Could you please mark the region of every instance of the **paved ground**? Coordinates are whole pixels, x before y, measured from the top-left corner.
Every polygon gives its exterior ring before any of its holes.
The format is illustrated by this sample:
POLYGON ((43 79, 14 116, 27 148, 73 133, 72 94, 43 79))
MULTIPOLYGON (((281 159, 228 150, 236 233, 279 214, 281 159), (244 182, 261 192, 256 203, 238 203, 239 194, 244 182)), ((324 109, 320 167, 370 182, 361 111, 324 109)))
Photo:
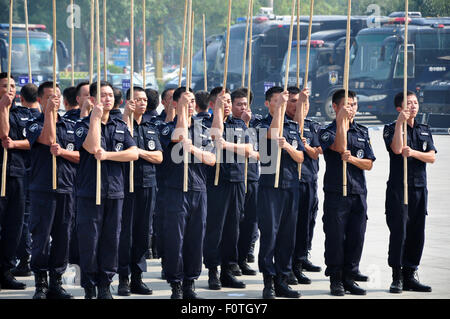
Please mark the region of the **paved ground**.
MULTIPOLYGON (((360 299, 387 299, 395 298, 399 299, 420 298, 450 299, 450 219, 447 213, 450 206, 450 175, 447 169, 450 162, 450 135, 434 136, 435 143, 438 151, 436 164, 428 166, 429 198, 429 213, 427 221, 425 246, 419 274, 422 282, 431 285, 433 289, 432 293, 405 292, 399 295, 390 294, 388 290, 391 280, 391 272, 387 264, 387 253, 389 232, 386 225, 384 211, 385 189, 389 168, 388 156, 382 140, 382 127, 376 126, 370 129, 372 142, 377 159, 372 171, 366 174, 369 192, 368 197, 368 221, 365 245, 360 267, 361 271, 370 276, 371 280, 367 283, 361 283, 362 287, 367 289, 368 293, 365 297, 346 295, 343 299, 353 298, 360 299)), ((260 298, 263 286, 261 273, 254 277, 247 276, 241 277, 247 285, 247 289, 223 289, 219 291, 211 291, 207 289, 207 272, 205 269, 196 284, 196 290, 200 297, 211 299, 249 299, 260 298)), ((302 292, 303 299, 337 299, 329 294, 329 280, 322 273, 306 273, 312 280, 312 284, 292 286, 302 292)), ((149 268, 143 279, 152 287, 154 294, 145 298, 158 299, 170 299, 170 287, 166 282, 160 279, 160 260, 148 260, 149 268)), ((322 229, 322 214, 323 192, 319 192, 320 204, 311 258, 314 263, 324 267, 324 235, 322 229)), ((31 299, 34 292, 34 282, 32 277, 23 278, 28 287, 25 291, 0 291, 0 299, 31 299)), ((65 287, 77 298, 83 298, 84 294, 82 288, 73 284, 65 287)), ((322 190, 322 182, 324 170, 324 163, 321 159, 321 168, 318 188, 322 190)), ((118 282, 116 277, 113 285, 115 298, 123 298, 116 295, 118 282)), ((65 276, 73 276, 73 269, 69 269, 65 276)), ((143 298, 142 296, 134 295, 126 298, 143 298)), ((257 264, 251 264, 255 269, 257 264)))

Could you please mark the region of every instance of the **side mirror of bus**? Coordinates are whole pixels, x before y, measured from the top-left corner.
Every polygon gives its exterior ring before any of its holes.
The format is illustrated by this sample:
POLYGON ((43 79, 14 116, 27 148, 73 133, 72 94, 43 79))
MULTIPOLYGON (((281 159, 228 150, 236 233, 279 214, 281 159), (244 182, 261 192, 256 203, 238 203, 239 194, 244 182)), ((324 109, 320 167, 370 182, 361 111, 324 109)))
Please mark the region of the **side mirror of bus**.
POLYGON ((57 50, 59 62, 59 66, 60 70, 64 70, 68 65, 70 62, 70 60, 67 47, 65 45, 61 40, 58 40, 57 43, 57 50))
POLYGON ((7 50, 8 48, 8 44, 5 39, 0 39, 0 57, 2 60, 6 58, 7 58, 8 54, 7 50))

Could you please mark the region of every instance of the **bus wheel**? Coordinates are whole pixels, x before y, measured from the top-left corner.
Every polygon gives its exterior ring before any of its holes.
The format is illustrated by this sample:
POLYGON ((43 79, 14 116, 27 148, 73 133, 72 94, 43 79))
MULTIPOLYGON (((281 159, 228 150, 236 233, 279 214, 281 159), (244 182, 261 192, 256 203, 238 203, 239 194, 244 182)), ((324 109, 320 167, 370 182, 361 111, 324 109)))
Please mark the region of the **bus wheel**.
POLYGON ((330 95, 322 105, 320 110, 321 112, 321 116, 325 118, 325 120, 329 121, 333 121, 336 117, 335 111, 334 110, 332 106, 332 95, 330 95))

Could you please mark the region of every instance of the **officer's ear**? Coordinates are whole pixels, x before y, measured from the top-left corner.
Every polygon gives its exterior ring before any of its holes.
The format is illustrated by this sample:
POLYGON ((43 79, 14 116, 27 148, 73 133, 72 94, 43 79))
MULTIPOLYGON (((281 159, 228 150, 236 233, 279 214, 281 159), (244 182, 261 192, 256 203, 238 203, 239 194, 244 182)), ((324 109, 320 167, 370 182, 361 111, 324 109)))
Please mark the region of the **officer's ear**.
POLYGON ((270 104, 269 101, 266 100, 264 103, 264 104, 268 109, 270 104))
POLYGON ((400 107, 396 107, 397 112, 401 113, 400 112, 402 111, 402 108, 400 107))
POLYGON ((95 105, 97 102, 96 97, 94 97, 90 96, 89 98, 91 102, 91 103, 95 105))

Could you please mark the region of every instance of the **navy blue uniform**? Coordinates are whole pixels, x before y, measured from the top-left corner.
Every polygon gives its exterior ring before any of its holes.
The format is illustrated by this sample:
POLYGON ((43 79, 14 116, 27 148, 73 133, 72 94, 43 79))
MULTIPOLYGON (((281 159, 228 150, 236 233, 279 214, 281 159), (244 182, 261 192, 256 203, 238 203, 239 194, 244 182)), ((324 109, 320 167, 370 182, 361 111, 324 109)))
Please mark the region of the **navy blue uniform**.
MULTIPOLYGON (((76 164, 67 160, 60 156, 57 157, 57 190, 52 190, 52 156, 50 152, 50 146, 39 143, 38 139, 42 132, 44 124, 44 113, 36 119, 31 121, 27 125, 27 135, 31 148, 31 167, 29 188, 31 202, 30 231, 32 235, 32 248, 31 269, 35 274, 49 271, 54 274, 62 275, 67 267, 69 248, 69 238, 74 208, 74 199, 73 188, 76 172, 76 164)), ((74 131, 75 121, 60 116, 56 124, 56 142, 64 149, 72 152, 75 148, 75 136, 74 131)))
MULTIPOLYGON (((302 163, 301 176, 299 183, 300 198, 298 216, 297 220, 296 239, 293 262, 302 262, 307 260, 309 250, 310 250, 318 207, 318 198, 317 194, 318 186, 317 182, 319 167, 319 159, 316 160, 312 158, 305 151, 304 156, 304 162, 302 163)), ((303 133, 303 136, 306 140, 307 144, 313 147, 320 147, 319 136, 320 124, 305 118, 303 133)))
MULTIPOLYGON (((123 208, 120 238, 119 249, 119 265, 118 274, 127 277, 130 273, 137 274, 148 271, 145 257, 152 232, 153 215, 156 197, 156 165, 140 158, 134 162, 134 193, 129 193, 129 179, 130 163, 124 163, 125 179, 125 196, 123 208)), ((162 151, 159 139, 159 133, 156 126, 142 117, 141 123, 134 122, 134 140, 138 148, 147 151, 162 151)))
POLYGON ((122 120, 123 116, 122 118, 123 114, 122 111, 118 108, 114 109, 113 108, 110 112, 110 118, 113 119, 122 120))
MULTIPOLYGON (((257 222, 257 200, 258 192, 259 170, 259 163, 256 159, 250 158, 248 160, 247 177, 247 192, 245 195, 245 199, 243 217, 241 220, 239 227, 238 254, 238 259, 239 263, 244 262, 250 252, 252 243, 256 241, 258 235, 257 222)), ((257 134, 257 130, 261 125, 262 116, 258 115, 254 115, 251 120, 246 134, 249 136, 249 142, 252 144, 254 151, 259 151, 257 134)))
MULTIPOLYGON (((238 263, 238 248, 239 224, 244 210, 245 196, 245 158, 231 151, 223 150, 221 156, 221 163, 215 163, 220 166, 220 173, 218 186, 214 186, 214 182, 216 166, 209 168, 208 179, 208 210, 205 240, 204 241, 204 265, 209 269, 220 265, 225 266, 238 263)), ((226 141, 238 144, 249 143, 249 138, 246 133, 247 127, 243 121, 230 115, 226 120, 224 124, 223 137, 226 141)))
MULTIPOLYGON (((111 283, 118 267, 118 248, 124 193, 124 181, 122 163, 113 161, 102 161, 101 171, 101 205, 97 206, 95 202, 96 190, 96 172, 97 162, 94 156, 86 151, 82 145, 89 131, 90 115, 76 123, 75 130, 76 149, 80 151, 80 162, 76 177, 77 197, 77 231, 80 255, 81 283, 82 287, 107 286, 111 283)), ((126 123, 121 120, 109 117, 108 122, 101 125, 101 147, 106 151, 122 151, 136 145, 127 127, 126 123)))
MULTIPOLYGON (((197 279, 201 273, 203 245, 206 223, 207 207, 206 180, 207 174, 206 165, 189 153, 188 180, 188 192, 183 192, 184 167, 181 143, 172 142, 171 137, 176 125, 176 121, 161 125, 161 142, 166 154, 170 154, 164 160, 167 170, 164 181, 165 193, 164 201, 165 205, 163 225, 163 237, 164 251, 163 266, 167 281, 171 283, 197 279), (173 157, 172 153, 178 155, 178 159, 173 157)), ((194 145, 204 151, 214 152, 213 142, 209 137, 209 129, 203 125, 202 120, 195 120, 189 129, 189 133, 194 145)))
MULTIPOLYGON (((355 274, 358 270, 362 252, 367 221, 367 205, 366 201, 367 191, 364 171, 351 164, 347 164, 347 197, 343 197, 343 179, 342 175, 343 167, 340 153, 334 151, 329 148, 334 142, 336 134, 336 120, 331 123, 319 132, 320 144, 323 150, 326 167, 324 178, 324 207, 323 224, 325 235, 325 263, 327 267, 324 275, 328 276, 344 272, 348 276, 355 274)), ((350 124, 347 136, 347 149, 351 151, 351 155, 361 159, 369 159, 375 162, 375 157, 371 145, 367 128, 354 122, 350 124)))
MULTIPOLYGON (((390 158, 390 172, 387 184, 385 208, 386 208, 386 220, 390 231, 388 261, 389 267, 405 267, 416 271, 420 263, 424 245, 425 231, 425 221, 427 213, 427 201, 428 197, 426 167, 426 163, 412 157, 408 157, 408 205, 404 205, 404 193, 403 180, 404 176, 403 159, 402 155, 396 155, 392 150, 390 146, 393 139, 396 122, 384 126, 384 139, 390 158)), ((427 125, 420 124, 415 121, 413 127, 407 126, 407 143, 410 148, 417 151, 422 152, 436 151, 430 129, 427 125)))
MULTIPOLYGON (((29 154, 29 150, 9 149, 8 154, 6 177, 6 196, 0 199, 0 273, 11 270, 15 265, 15 257, 17 248, 20 240, 24 218, 25 206, 25 178, 27 165, 27 161, 29 154)), ((16 106, 14 103, 10 110, 9 117, 10 128, 9 137, 13 140, 26 140, 26 124, 32 117, 30 110, 26 107, 16 106)), ((3 163, 3 148, 0 144, 0 162, 3 163)))
MULTIPOLYGON (((279 188, 274 188, 278 146, 276 140, 267 139, 267 132, 270 127, 273 118, 269 113, 262 121, 259 134, 259 143, 261 167, 261 174, 259 182, 259 187, 257 209, 258 226, 260 231, 260 248, 258 258, 259 271, 266 275, 274 276, 289 275, 292 266, 291 262, 294 249, 295 235, 299 201, 298 165, 284 149, 281 153, 279 188)), ((283 136, 297 151, 304 151, 304 146, 301 140, 298 123, 285 116, 283 131, 283 136)))
POLYGON ((73 109, 66 112, 63 116, 63 117, 71 120, 76 122, 77 121, 80 119, 81 109, 77 108, 78 109, 73 109))

